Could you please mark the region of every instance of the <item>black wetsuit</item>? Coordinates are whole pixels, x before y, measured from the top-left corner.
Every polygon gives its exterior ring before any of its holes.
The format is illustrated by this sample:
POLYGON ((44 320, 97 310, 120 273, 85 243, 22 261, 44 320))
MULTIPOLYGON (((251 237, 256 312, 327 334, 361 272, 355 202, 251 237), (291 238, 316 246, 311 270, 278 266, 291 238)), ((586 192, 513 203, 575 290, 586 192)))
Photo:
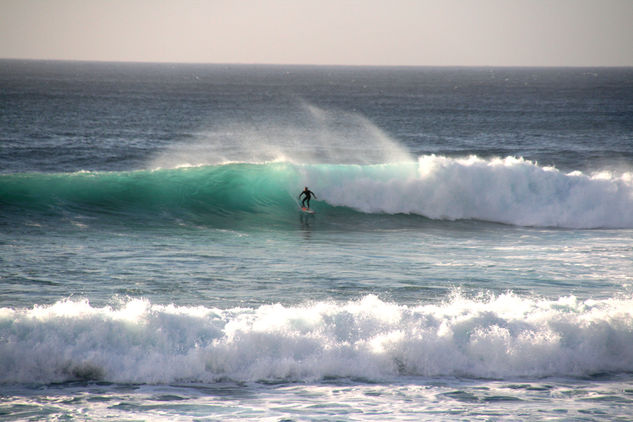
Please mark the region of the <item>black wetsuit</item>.
POLYGON ((312 195, 316 196, 314 193, 309 190, 305 189, 307 190, 302 191, 300 195, 299 196, 300 199, 302 195, 305 195, 304 199, 302 201, 302 207, 305 207, 305 203, 307 202, 307 207, 309 210, 310 206, 310 200, 312 195))

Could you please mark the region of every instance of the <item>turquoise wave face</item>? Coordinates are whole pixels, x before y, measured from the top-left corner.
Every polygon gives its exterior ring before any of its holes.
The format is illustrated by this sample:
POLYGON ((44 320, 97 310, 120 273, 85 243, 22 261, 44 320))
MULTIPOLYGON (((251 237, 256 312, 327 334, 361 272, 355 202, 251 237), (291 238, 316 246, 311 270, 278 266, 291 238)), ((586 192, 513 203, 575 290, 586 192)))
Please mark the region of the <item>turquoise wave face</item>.
POLYGON ((284 164, 259 165, 251 164, 232 164, 227 165, 148 171, 112 172, 84 172, 68 174, 17 174, 0 176, 0 202, 5 213, 18 214, 26 213, 52 216, 73 213, 90 216, 103 216, 152 220, 168 217, 189 218, 212 224, 214 219, 233 219, 245 215, 262 214, 272 216, 297 212, 297 205, 293 198, 300 192, 296 169, 284 164))

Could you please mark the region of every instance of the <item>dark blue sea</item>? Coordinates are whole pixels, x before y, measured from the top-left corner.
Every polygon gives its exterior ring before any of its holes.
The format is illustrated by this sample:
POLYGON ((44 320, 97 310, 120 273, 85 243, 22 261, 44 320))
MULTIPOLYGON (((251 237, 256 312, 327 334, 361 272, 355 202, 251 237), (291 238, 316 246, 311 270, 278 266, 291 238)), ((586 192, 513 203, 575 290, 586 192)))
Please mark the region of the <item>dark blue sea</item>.
POLYGON ((107 63, 0 60, 0 420, 344 420, 628 420, 633 412, 633 68, 517 68, 343 67, 107 63), (306 186, 317 195, 310 203, 315 214, 302 213, 298 196, 306 186))

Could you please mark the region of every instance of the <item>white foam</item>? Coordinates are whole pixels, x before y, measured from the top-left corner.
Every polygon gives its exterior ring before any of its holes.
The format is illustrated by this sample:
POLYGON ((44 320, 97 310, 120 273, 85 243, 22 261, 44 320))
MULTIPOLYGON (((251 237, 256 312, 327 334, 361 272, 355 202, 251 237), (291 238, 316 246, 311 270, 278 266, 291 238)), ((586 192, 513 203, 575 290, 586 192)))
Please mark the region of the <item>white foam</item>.
POLYGON ((131 300, 116 307, 94 307, 85 301, 65 301, 29 309, 0 309, 0 383, 45 383, 78 379, 99 379, 114 382, 150 383, 209 382, 225 379, 244 381, 265 380, 316 380, 331 376, 380 379, 404 375, 432 377, 449 376, 499 378, 565 376, 585 376, 597 373, 633 372, 633 297, 581 301, 571 296, 553 300, 520 297, 512 294, 471 299, 455 294, 448 302, 438 305, 403 306, 382 301, 371 295, 356 301, 344 303, 320 302, 298 306, 267 305, 256 308, 217 309, 156 305, 140 300, 131 300))
POLYGON ((578 172, 565 174, 552 167, 541 167, 536 163, 520 158, 510 157, 485 160, 475 156, 460 159, 431 155, 419 157, 418 161, 380 166, 314 167, 309 169, 304 182, 313 186, 323 199, 333 205, 351 207, 367 213, 396 213, 417 214, 436 219, 473 219, 518 225, 575 228, 633 228, 633 181, 630 173, 617 174, 606 172, 589 175, 578 172))

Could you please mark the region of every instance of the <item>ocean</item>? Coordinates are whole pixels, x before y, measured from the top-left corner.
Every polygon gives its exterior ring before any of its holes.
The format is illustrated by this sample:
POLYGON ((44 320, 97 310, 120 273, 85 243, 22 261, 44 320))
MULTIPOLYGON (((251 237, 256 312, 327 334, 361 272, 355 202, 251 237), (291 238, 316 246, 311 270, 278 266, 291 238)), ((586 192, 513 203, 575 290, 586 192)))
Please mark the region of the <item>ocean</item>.
POLYGON ((630 420, 633 414, 633 68, 560 68, 358 67, 111 63, 0 60, 0 420, 284 420, 630 420), (317 195, 311 202, 314 215, 301 213, 298 196, 306 186, 317 195))

